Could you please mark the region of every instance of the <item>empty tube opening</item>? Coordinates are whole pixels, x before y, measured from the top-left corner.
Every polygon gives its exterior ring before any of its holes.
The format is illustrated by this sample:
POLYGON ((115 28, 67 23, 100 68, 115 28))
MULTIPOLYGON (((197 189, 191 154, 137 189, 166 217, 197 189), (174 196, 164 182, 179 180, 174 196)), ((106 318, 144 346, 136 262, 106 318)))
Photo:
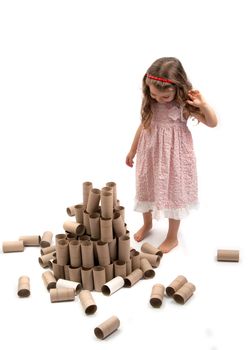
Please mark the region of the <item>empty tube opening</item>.
POLYGON ((77 240, 70 240, 72 241, 68 244, 73 245, 79 245, 79 241, 77 240))
POLYGON ((76 288, 76 294, 79 294, 81 290, 82 289, 81 284, 78 284, 76 288))
POLYGON ((126 278, 124 280, 124 287, 131 287, 131 285, 132 285, 130 280, 126 278))
POLYGON ((166 293, 168 296, 172 296, 175 292, 175 290, 171 287, 167 287, 166 289, 166 293))
POLYGON ((157 308, 161 306, 162 305, 162 301, 159 299, 155 298, 151 298, 150 300, 150 304, 154 307, 157 308))
POLYGON ((174 295, 173 297, 176 302, 180 304, 184 304, 184 300, 183 297, 177 294, 178 295, 174 295))
POLYGON ((97 328, 94 329, 94 332, 97 338, 102 339, 103 339, 104 335, 101 329, 97 327, 97 328))
POLYGON ((90 305, 90 306, 86 308, 85 313, 88 315, 95 313, 97 309, 97 306, 95 305, 90 305))
POLYGON ((28 297, 30 295, 30 291, 27 289, 22 289, 18 291, 18 296, 21 297, 28 297))
POLYGON ((152 270, 147 270, 149 271, 145 271, 144 276, 146 278, 151 278, 155 276, 155 272, 152 270))
POLYGON ((83 234, 85 229, 84 225, 80 224, 77 228, 76 230, 76 234, 79 235, 83 234))
POLYGON ((111 291, 110 292, 110 288, 108 287, 109 286, 103 285, 101 289, 101 291, 104 295, 109 296, 111 291))

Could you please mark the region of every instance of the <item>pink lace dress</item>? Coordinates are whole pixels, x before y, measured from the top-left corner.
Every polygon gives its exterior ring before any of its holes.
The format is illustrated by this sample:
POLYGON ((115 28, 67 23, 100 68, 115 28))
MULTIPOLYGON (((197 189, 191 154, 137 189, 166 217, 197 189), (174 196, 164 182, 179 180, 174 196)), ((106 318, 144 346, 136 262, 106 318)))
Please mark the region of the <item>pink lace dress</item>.
POLYGON ((190 209, 197 207, 198 202, 196 164, 196 161, 193 148, 193 142, 191 133, 187 126, 187 122, 183 115, 182 109, 174 102, 162 104, 155 102, 152 106, 153 115, 150 128, 143 129, 139 140, 136 157, 136 191, 135 210, 143 213, 151 210, 154 218, 159 219, 163 217, 177 219, 181 219, 187 215, 190 209))

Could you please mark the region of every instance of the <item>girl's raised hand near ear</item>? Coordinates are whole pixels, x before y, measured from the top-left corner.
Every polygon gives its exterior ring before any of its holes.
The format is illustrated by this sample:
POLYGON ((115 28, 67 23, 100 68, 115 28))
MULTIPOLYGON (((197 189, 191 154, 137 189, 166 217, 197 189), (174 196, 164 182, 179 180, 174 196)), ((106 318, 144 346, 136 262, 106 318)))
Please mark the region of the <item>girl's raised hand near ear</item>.
POLYGON ((206 104, 206 102, 204 98, 200 92, 201 91, 195 90, 190 90, 188 93, 189 98, 186 102, 191 105, 199 108, 206 104))

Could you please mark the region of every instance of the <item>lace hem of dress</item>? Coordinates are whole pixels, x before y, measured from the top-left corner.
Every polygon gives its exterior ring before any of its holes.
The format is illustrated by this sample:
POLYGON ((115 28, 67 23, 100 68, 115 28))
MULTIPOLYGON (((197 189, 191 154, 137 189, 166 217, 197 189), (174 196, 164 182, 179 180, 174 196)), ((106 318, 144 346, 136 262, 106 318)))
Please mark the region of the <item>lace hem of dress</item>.
POLYGON ((142 202, 135 200, 135 204, 134 209, 135 211, 143 213, 145 212, 152 211, 152 215, 154 219, 158 220, 164 218, 169 218, 178 220, 182 219, 187 216, 192 209, 198 209, 200 203, 196 202, 191 204, 183 208, 169 208, 157 209, 154 203, 152 202, 142 202))

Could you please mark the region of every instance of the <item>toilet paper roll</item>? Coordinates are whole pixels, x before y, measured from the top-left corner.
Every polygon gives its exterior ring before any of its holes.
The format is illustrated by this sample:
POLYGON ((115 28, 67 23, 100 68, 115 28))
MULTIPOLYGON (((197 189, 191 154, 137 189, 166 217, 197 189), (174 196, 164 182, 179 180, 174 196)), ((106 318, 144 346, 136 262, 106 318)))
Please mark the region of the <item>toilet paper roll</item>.
POLYGON ((120 276, 124 278, 126 277, 126 263, 123 261, 118 260, 114 262, 114 273, 115 277, 118 276, 120 276))
POLYGON ((141 266, 140 264, 143 274, 144 278, 153 278, 155 275, 155 273, 150 263, 146 258, 142 258, 140 261, 141 266))
POLYGON ((120 276, 118 276, 114 278, 113 279, 106 283, 102 286, 101 290, 104 295, 109 296, 111 295, 124 286, 124 279, 120 276))
POLYGON ((69 242, 73 240, 77 240, 79 236, 75 233, 67 232, 66 233, 66 238, 68 242, 69 242))
POLYGON ((140 253, 134 249, 130 251, 130 255, 132 263, 132 269, 133 271, 137 269, 140 269, 140 253))
POLYGON ((106 282, 108 282, 114 278, 114 268, 113 263, 110 264, 105 266, 106 282))
POLYGON ((122 217, 123 221, 125 221, 125 210, 124 206, 121 206, 117 204, 117 206, 115 208, 115 212, 118 212, 122 217))
POLYGON ((103 340, 104 339, 118 329, 120 325, 120 321, 119 320, 116 316, 112 316, 104 322, 94 329, 94 333, 96 336, 98 338, 103 340))
POLYGON ((166 294, 169 296, 171 296, 184 285, 187 281, 186 277, 182 276, 184 275, 179 275, 174 279, 168 287, 166 287, 166 294))
POLYGON ((116 260, 117 260, 118 257, 117 254, 118 256, 117 251, 117 239, 115 238, 110 242, 108 244, 110 256, 110 258, 112 262, 116 260))
POLYGON ((75 205, 75 218, 77 223, 83 224, 83 214, 85 209, 86 209, 84 205, 82 204, 77 204, 79 205, 75 205))
POLYGON ((93 269, 93 273, 94 287, 95 291, 101 292, 101 289, 102 287, 106 282, 105 268, 101 266, 95 266, 93 269))
POLYGON ((64 266, 58 264, 56 259, 52 261, 52 267, 53 273, 56 279, 56 280, 60 278, 64 279, 65 277, 64 266))
POLYGON ((143 271, 140 269, 138 268, 136 269, 127 276, 126 277, 124 280, 125 281, 125 285, 123 286, 127 287, 131 287, 141 279, 143 278, 143 271))
POLYGON ((108 192, 102 191, 101 194, 101 214, 102 218, 112 218, 113 214, 113 196, 112 192, 108 192))
POLYGON ((54 288, 50 289, 50 299, 52 303, 57 302, 69 301, 73 301, 75 298, 75 290, 72 288, 54 288))
POLYGON ((188 282, 184 284, 178 291, 174 293, 173 297, 176 302, 180 304, 185 304, 188 299, 192 296, 194 291, 195 291, 195 287, 192 283, 188 282))
POLYGON ((89 216, 90 216, 88 212, 85 209, 83 216, 84 225, 86 234, 90 236, 91 236, 90 218, 89 216))
POLYGON ((89 215, 89 223, 90 227, 91 237, 95 239, 100 239, 101 234, 100 225, 100 214, 96 212, 94 213, 89 215))
POLYGON ((67 237, 68 236, 64 233, 60 233, 62 234, 57 234, 55 237, 55 244, 57 244, 58 240, 62 239, 66 239, 67 237))
POLYGON ((124 225, 124 222, 122 217, 119 213, 115 213, 112 221, 113 227, 113 229, 115 233, 116 237, 119 237, 125 234, 126 233, 126 229, 124 225))
POLYGON ((82 285, 84 290, 87 290, 92 291, 94 287, 93 277, 93 273, 92 268, 87 268, 83 267, 81 270, 82 285))
POLYGON ((30 280, 28 276, 20 276, 18 282, 18 291, 17 293, 19 297, 28 297, 30 294, 30 280))
POLYGON ((81 290, 81 284, 77 282, 73 281, 71 281, 63 279, 58 279, 56 283, 56 288, 67 288, 74 289, 76 296, 81 290))
POLYGON ((97 252, 99 264, 101 266, 105 266, 110 264, 110 256, 108 244, 107 242, 98 241, 97 244, 97 252))
POLYGON ((100 221, 100 231, 101 241, 106 242, 111 242, 113 239, 113 232, 112 219, 110 218, 101 218, 100 221))
POLYGON ((155 308, 159 308, 162 304, 163 299, 164 295, 164 291, 165 289, 164 285, 160 284, 155 284, 152 288, 152 290, 150 298, 150 304, 155 308))
POLYGON ((56 252, 51 252, 53 253, 50 253, 43 255, 40 257, 38 259, 40 266, 44 267, 42 268, 50 267, 52 263, 52 262, 55 258, 54 253, 56 252))
POLYGON ((79 297, 81 304, 87 315, 94 314, 96 311, 97 310, 97 306, 90 291, 88 290, 82 290, 79 295, 79 297))
POLYGON ((158 255, 161 257, 163 256, 163 252, 159 249, 147 242, 146 242, 142 244, 141 249, 142 252, 145 253, 151 254, 158 255))
POLYGON ((29 235, 25 236, 20 236, 19 239, 21 241, 23 241, 24 246, 39 246, 41 241, 41 237, 38 235, 29 235))
POLYGON ((61 279, 70 280, 70 272, 69 271, 70 265, 65 265, 64 268, 64 277, 61 279))
POLYGON ((95 188, 90 190, 88 200, 87 207, 86 211, 90 214, 91 214, 98 211, 99 207, 100 197, 101 191, 99 189, 95 188))
POLYGON ((82 282, 81 275, 81 267, 74 267, 70 266, 68 267, 69 273, 69 280, 72 281, 80 283, 82 282))
POLYGON ((92 182, 87 181, 83 183, 83 203, 86 207, 88 202, 89 192, 91 191, 93 184, 92 186, 92 182))
POLYGON ((43 273, 42 276, 43 281, 48 291, 49 290, 52 288, 56 288, 56 280, 53 273, 51 271, 47 271, 43 273))
POLYGON ((130 261, 130 237, 126 235, 123 235, 118 238, 118 259, 126 262, 129 261, 130 261))
POLYGON ((111 181, 112 182, 108 182, 107 181, 106 186, 112 188, 113 196, 113 207, 116 207, 117 203, 117 188, 116 183, 111 181))
POLYGON ((45 255, 51 253, 56 252, 56 247, 57 246, 53 245, 45 248, 41 248, 40 253, 42 254, 40 255, 45 255))
POLYGON ((93 241, 84 240, 86 241, 81 241, 81 246, 80 244, 81 250, 82 262, 82 266, 86 268, 90 268, 94 266, 94 250, 93 241))
POLYGON ((217 250, 217 261, 237 262, 239 262, 239 250, 224 250, 220 249, 222 250, 217 250))
POLYGON ((56 250, 57 264, 63 266, 68 264, 69 262, 69 242, 65 239, 61 239, 56 242, 56 250))
POLYGON ((64 230, 71 233, 78 235, 84 234, 85 229, 83 225, 79 223, 70 221, 65 221, 63 225, 64 230))
POLYGON ((69 244, 69 249, 70 265, 73 267, 80 267, 82 263, 81 254, 81 249, 80 242, 77 240, 71 240, 69 244))
POLYGON ((2 250, 4 253, 15 252, 23 252, 24 250, 24 245, 22 240, 18 241, 4 241, 2 244, 2 250))
POLYGON ((45 231, 42 236, 41 243, 40 241, 40 246, 43 248, 50 247, 52 242, 53 233, 49 231, 45 231))
POLYGON ((146 258, 148 260, 152 267, 158 267, 160 263, 160 259, 161 259, 159 255, 157 255, 146 253, 140 253, 140 258, 143 259, 141 258, 146 258))

